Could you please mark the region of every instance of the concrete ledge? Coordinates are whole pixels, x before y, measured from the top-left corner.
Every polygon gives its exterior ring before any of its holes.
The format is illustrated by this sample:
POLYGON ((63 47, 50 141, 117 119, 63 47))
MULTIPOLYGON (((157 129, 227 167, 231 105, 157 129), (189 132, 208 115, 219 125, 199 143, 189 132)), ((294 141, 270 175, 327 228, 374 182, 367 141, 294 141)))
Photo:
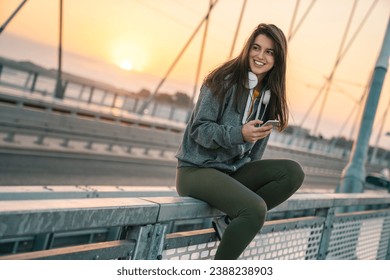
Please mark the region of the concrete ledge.
MULTIPOLYGON (((109 198, 36 200, 0 201, 0 237, 16 236, 91 228, 137 225, 142 225, 181 220, 207 218, 219 215, 222 213, 211 207, 205 202, 187 197, 145 197, 141 198, 109 198)), ((364 194, 297 194, 270 212, 280 212, 311 209, 329 208, 341 206, 390 204, 390 195, 364 194)))
POLYGON ((78 199, 56 200, 33 200, 11 201, 0 201, 0 237, 7 237, 63 231, 68 231, 88 228, 109 227, 128 225, 134 225, 151 224, 155 223, 158 215, 159 205, 137 198, 96 198, 94 199, 78 199))
POLYGON ((286 211, 297 210, 316 209, 321 208, 340 207, 344 206, 367 205, 373 205, 390 204, 390 194, 360 193, 344 194, 340 193, 324 194, 302 194, 296 193, 291 198, 274 209, 270 210, 270 212, 281 212, 286 211))

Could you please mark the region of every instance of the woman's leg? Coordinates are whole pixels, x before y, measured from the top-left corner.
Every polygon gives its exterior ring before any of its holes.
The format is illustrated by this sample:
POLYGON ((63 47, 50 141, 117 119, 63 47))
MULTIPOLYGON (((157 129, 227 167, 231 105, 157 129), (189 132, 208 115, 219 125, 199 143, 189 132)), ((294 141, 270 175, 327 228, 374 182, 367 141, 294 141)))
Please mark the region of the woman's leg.
POLYGON ((261 197, 230 176, 224 173, 211 168, 204 168, 182 167, 177 170, 176 186, 178 193, 182 196, 188 196, 202 200, 206 202, 211 206, 216 208, 222 211, 232 218, 231 222, 224 233, 214 259, 237 259, 261 228, 264 222, 267 210, 266 204, 261 197))
POLYGON ((267 205, 268 210, 273 208, 286 200, 298 190, 304 179, 304 173, 300 165, 295 161, 284 159, 269 159, 265 160, 260 160, 251 162, 245 165, 232 175, 232 177, 240 182, 263 198, 267 205))

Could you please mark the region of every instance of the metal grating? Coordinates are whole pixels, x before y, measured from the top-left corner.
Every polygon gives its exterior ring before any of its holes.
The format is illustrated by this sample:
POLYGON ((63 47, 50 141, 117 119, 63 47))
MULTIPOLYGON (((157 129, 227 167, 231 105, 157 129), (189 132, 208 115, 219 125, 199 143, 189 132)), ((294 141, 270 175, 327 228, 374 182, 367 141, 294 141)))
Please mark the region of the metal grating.
POLYGON ((258 234, 241 256, 240 259, 256 259, 275 260, 294 259, 298 260, 311 259, 316 259, 320 243, 323 225, 316 225, 306 228, 295 229, 284 231, 280 231, 264 234, 258 234))
MULTIPOLYGON (((271 232, 263 234, 258 234, 238 259, 316 259, 323 229, 323 224, 309 226, 308 227, 288 230, 271 232)), ((206 260, 214 258, 219 242, 220 241, 215 241, 183 247, 169 249, 163 251, 162 258, 172 260, 191 260, 195 259, 206 260)))
POLYGON ((212 241, 214 242, 209 242, 195 245, 191 245, 186 247, 182 247, 164 250, 162 255, 162 259, 173 260, 208 260, 212 259, 215 255, 217 248, 219 244, 219 241, 212 241))
POLYGON ((365 220, 361 222, 360 232, 356 248, 356 253, 357 259, 366 260, 373 260, 377 259, 377 255, 380 241, 382 228, 383 226, 384 218, 365 220))
POLYGON ((360 221, 351 221, 347 222, 333 223, 333 229, 331 234, 330 241, 328 249, 328 253, 326 259, 355 259, 355 249, 357 242, 357 237, 359 233, 360 221))
POLYGON ((334 222, 326 259, 340 259, 344 260, 351 259, 367 260, 376 259, 382 259, 386 257, 386 252, 380 248, 385 248, 389 241, 390 232, 389 217, 373 217, 355 216, 357 217, 339 218, 334 222))
POLYGON ((377 257, 378 260, 384 260, 389 257, 388 254, 390 253, 387 248, 390 248, 390 216, 388 216, 384 219, 383 223, 382 234, 381 239, 379 245, 377 257))

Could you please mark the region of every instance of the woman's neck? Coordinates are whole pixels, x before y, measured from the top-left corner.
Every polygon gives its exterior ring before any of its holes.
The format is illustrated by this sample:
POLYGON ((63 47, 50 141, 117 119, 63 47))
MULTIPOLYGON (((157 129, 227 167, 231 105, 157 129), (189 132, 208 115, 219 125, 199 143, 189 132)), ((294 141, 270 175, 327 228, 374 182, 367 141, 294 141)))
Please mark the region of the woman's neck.
POLYGON ((266 83, 264 79, 265 76, 263 75, 259 75, 258 78, 258 82, 256 87, 260 92, 264 87, 265 85, 266 87, 266 83))
POLYGON ((263 89, 264 85, 262 81, 259 81, 256 87, 256 88, 260 93, 262 89, 263 89))

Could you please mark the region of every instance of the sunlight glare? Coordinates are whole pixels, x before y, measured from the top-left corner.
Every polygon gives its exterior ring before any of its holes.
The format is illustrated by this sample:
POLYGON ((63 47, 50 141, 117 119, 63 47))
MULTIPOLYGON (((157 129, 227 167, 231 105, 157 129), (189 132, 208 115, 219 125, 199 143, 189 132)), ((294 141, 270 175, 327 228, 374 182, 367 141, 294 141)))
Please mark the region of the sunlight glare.
POLYGON ((133 64, 128 60, 124 60, 120 63, 119 67, 120 65, 120 68, 125 70, 129 71, 133 69, 133 64))

